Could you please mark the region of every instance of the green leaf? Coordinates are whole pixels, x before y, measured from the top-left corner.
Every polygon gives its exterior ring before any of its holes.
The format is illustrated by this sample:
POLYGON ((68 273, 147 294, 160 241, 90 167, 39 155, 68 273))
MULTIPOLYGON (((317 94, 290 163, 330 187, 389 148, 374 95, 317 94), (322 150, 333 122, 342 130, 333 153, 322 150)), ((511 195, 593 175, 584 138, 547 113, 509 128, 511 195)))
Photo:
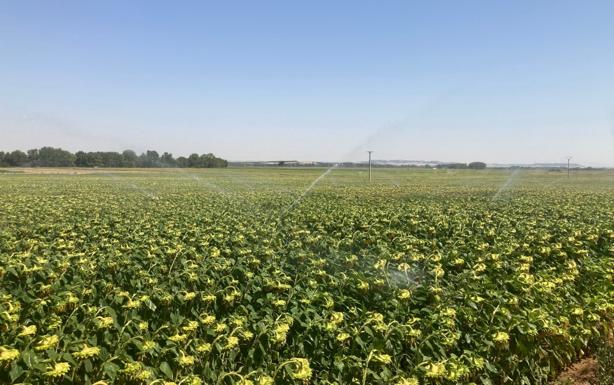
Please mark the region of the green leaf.
POLYGON ((485 361, 484 365, 487 369, 488 370, 493 373, 498 373, 498 371, 496 367, 489 362, 487 361, 485 361))
POLYGON ((173 372, 168 362, 164 361, 159 366, 160 371, 167 376, 168 379, 173 379, 173 372))
POLYGON ((103 371, 109 378, 113 380, 116 378, 120 368, 117 364, 110 362, 106 362, 103 366, 103 371))
POLYGON ((93 369, 93 366, 91 360, 87 359, 88 360, 85 360, 84 364, 86 372, 87 373, 91 373, 93 369))
POLYGON ((9 376, 12 382, 13 382, 18 378, 24 373, 24 371, 19 365, 15 364, 13 364, 11 369, 9 372, 9 376))
POLYGON ((29 350, 26 350, 22 352, 21 357, 23 361, 29 369, 32 369, 39 361, 37 356, 33 351, 29 350))

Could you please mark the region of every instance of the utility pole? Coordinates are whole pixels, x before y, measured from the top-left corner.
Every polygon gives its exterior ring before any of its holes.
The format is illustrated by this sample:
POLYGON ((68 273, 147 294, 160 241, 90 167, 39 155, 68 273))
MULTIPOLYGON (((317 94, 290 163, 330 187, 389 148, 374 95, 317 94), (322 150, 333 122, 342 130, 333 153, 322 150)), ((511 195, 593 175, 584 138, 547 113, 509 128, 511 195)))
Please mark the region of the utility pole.
POLYGON ((375 151, 369 150, 368 149, 369 159, 369 164, 368 162, 369 168, 369 182, 371 182, 372 178, 372 173, 371 158, 371 154, 375 151))
POLYGON ((573 157, 569 156, 567 158, 567 175, 569 179, 570 177, 570 161, 572 158, 573 157))

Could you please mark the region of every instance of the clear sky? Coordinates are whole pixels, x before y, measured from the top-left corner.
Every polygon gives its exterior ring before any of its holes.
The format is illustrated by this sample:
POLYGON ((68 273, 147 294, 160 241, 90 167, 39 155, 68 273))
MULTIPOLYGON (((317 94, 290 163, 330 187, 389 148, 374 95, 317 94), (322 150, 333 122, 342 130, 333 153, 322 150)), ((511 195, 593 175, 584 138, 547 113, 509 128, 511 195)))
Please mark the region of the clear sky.
POLYGON ((49 1, 5 0, 0 6, 0 150, 25 149, 50 145, 72 150, 168 150, 177 156, 209 151, 231 160, 353 160, 365 158, 364 149, 373 149, 377 159, 414 159, 450 161, 522 162, 562 162, 568 154, 581 164, 614 166, 614 1, 286 1, 49 1))

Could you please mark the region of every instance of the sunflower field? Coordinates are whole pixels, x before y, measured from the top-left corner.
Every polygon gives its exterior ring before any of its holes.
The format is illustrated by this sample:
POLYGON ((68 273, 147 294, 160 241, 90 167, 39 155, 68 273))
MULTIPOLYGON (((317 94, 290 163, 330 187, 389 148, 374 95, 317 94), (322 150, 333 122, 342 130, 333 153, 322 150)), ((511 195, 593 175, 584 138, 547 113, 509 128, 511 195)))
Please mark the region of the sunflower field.
POLYGON ((344 384, 546 384, 560 370, 589 352, 614 324, 614 175, 591 173, 565 180, 567 175, 528 171, 508 184, 508 171, 377 170, 373 183, 366 183, 364 170, 336 169, 309 191, 304 191, 323 170, 225 170, 182 172, 176 171, 95 173, 80 175, 0 173, 0 384, 240 384, 245 385, 344 384))

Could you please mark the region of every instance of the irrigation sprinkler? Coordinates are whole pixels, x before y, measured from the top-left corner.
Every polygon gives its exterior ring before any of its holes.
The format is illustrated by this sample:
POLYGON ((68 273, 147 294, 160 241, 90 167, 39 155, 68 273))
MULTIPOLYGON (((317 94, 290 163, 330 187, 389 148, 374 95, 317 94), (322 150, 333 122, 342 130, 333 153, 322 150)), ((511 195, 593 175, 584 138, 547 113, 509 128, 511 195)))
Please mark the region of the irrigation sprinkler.
POLYGON ((573 157, 569 156, 567 158, 567 175, 569 179, 570 177, 570 161, 572 158, 573 157))
POLYGON ((372 173, 371 158, 371 154, 375 151, 369 150, 368 149, 368 153, 369 159, 368 157, 369 174, 369 182, 371 182, 372 178, 372 173))

